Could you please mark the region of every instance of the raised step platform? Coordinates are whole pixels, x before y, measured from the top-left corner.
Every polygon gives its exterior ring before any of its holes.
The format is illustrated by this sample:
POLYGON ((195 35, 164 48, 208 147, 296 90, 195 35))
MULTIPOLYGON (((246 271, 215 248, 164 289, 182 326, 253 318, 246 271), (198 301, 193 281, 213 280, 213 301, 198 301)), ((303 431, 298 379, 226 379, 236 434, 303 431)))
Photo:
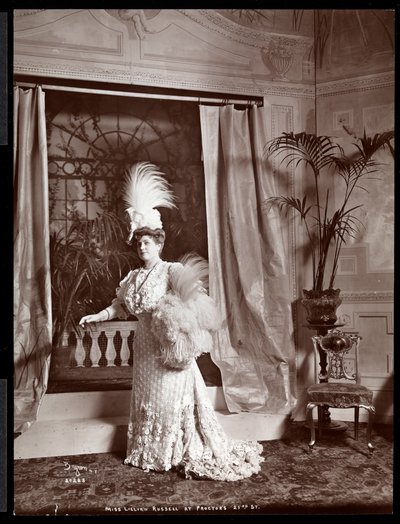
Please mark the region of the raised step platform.
MULTIPOLYGON (((14 440, 14 458, 19 459, 86 454, 125 450, 130 397, 130 391, 126 390, 106 391, 46 394, 43 399, 38 419, 30 428, 14 440)), ((221 387, 208 387, 209 395, 220 422, 226 433, 234 439, 255 440, 272 440, 281 438, 285 431, 289 420, 287 415, 273 415, 245 412, 234 414, 228 412, 221 387)))

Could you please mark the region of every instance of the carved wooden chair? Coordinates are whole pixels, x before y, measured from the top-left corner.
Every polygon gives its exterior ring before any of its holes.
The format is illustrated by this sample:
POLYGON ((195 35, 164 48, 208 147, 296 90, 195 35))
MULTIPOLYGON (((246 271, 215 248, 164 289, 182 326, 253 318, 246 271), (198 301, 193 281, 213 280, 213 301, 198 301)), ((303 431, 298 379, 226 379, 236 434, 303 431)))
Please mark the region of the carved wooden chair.
POLYGON ((309 423, 311 434, 309 445, 309 453, 313 448, 316 440, 313 416, 313 409, 318 406, 318 423, 319 437, 321 437, 323 427, 322 418, 322 410, 325 405, 334 408, 354 408, 354 439, 358 440, 359 409, 364 407, 368 412, 367 439, 368 450, 371 457, 374 447, 371 442, 371 433, 375 410, 372 402, 373 392, 360 384, 359 363, 359 345, 361 338, 358 334, 344 333, 336 329, 330 331, 324 336, 317 335, 312 337, 315 357, 315 383, 307 389, 308 401, 306 412, 306 417, 309 423), (317 363, 322 351, 326 353, 326 373, 322 374, 317 372, 317 363))

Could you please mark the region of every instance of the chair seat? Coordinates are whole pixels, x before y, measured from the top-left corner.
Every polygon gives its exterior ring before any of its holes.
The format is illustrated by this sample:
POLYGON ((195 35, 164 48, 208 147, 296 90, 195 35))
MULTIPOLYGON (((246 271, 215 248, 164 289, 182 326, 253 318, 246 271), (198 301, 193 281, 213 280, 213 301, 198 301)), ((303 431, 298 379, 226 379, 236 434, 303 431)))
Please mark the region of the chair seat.
POLYGON ((353 407, 359 405, 372 405, 373 392, 364 386, 358 384, 344 383, 331 383, 321 383, 312 385, 307 389, 309 402, 320 404, 325 404, 334 407, 340 408, 353 407))

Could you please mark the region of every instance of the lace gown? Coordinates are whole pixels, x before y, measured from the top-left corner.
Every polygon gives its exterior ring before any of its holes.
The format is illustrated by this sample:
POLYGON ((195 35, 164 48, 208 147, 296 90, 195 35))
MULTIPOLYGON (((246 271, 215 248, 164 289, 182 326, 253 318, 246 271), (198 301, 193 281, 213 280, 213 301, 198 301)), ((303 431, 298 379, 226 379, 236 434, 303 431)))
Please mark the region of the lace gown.
POLYGON ((139 320, 134 342, 132 395, 128 431, 127 454, 124 463, 147 470, 165 471, 175 467, 183 470, 187 478, 203 478, 232 481, 248 477, 260 470, 262 446, 258 442, 233 440, 226 435, 217 418, 210 401, 204 381, 195 360, 185 370, 171 370, 162 365, 159 360, 159 347, 150 328, 152 311, 169 288, 169 277, 172 271, 179 270, 180 264, 162 261, 151 270, 134 269, 121 282, 115 299, 110 307, 118 317, 126 317, 127 311, 135 315, 139 320))

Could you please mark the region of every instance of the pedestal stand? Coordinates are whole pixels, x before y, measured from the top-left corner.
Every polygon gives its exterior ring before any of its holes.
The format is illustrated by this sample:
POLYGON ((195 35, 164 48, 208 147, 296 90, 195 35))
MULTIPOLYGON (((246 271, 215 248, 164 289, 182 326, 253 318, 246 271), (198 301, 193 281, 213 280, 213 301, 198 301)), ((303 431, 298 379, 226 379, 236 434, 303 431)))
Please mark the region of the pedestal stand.
MULTIPOLYGON (((324 431, 346 431, 347 425, 340 421, 332 421, 330 412, 328 406, 325 405, 318 409, 318 424, 321 424, 324 431)), ((319 364, 320 368, 319 379, 319 383, 327 382, 327 356, 325 352, 318 343, 317 347, 320 359, 319 364)), ((303 326, 316 331, 318 336, 324 336, 332 329, 344 326, 346 324, 308 324, 303 326)))

